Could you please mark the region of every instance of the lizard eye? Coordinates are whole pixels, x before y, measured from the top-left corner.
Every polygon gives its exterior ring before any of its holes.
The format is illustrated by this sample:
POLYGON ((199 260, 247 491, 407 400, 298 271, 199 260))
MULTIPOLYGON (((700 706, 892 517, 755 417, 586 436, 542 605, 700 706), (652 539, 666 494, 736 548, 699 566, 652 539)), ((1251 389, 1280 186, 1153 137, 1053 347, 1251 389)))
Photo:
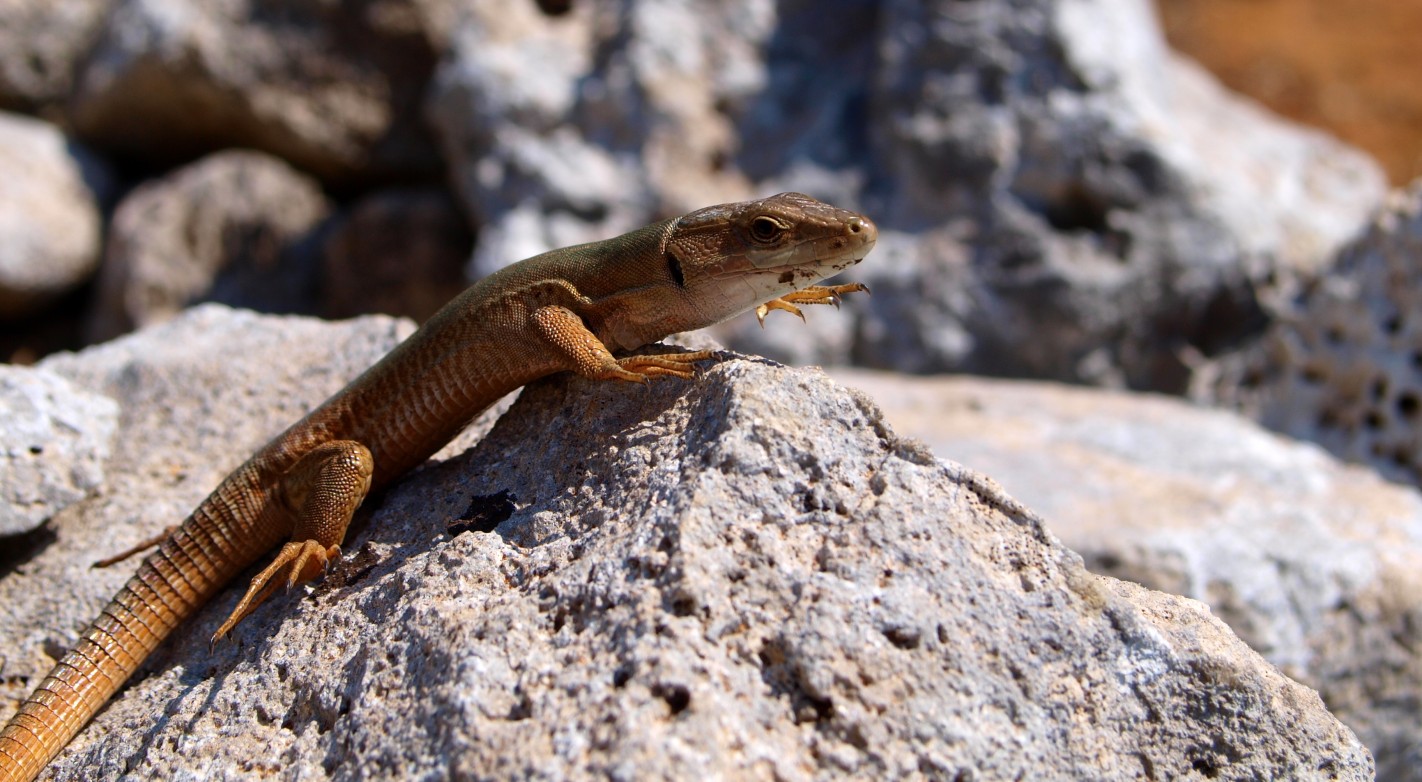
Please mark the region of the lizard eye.
POLYGON ((784 229, 778 221, 768 216, 761 216, 754 219, 750 226, 750 234, 752 239, 758 243, 767 244, 775 242, 780 236, 784 229))

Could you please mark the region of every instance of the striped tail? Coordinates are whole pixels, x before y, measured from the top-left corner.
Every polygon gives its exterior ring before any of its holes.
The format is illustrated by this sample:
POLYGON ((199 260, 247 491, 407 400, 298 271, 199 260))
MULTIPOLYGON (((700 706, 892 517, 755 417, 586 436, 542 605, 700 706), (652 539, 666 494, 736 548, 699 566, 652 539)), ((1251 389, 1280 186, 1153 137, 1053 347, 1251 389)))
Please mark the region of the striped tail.
POLYGON ((275 523, 254 523, 246 519, 269 521, 263 502, 224 501, 223 497, 256 497, 262 495, 235 490, 249 476, 239 471, 215 491, 173 535, 164 540, 83 634, 80 640, 54 667, 0 732, 0 782, 29 782, 82 729, 164 639, 256 558, 279 542, 282 532, 275 523))

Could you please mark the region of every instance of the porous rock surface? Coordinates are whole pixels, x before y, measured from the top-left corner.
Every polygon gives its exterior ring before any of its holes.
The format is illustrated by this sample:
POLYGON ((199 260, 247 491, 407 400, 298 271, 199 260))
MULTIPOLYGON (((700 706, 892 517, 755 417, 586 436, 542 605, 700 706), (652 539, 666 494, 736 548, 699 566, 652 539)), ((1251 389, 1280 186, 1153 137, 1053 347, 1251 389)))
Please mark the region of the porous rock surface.
MULTIPOLYGON (((55 778, 169 778, 196 770, 222 778, 276 773, 306 779, 403 779, 412 776, 560 778, 726 778, 1369 779, 1372 761, 1353 735, 1323 709, 1315 693, 1280 675, 1196 603, 1089 573, 1028 511, 987 480, 893 434, 872 402, 812 372, 727 356, 687 383, 659 382, 645 388, 559 377, 530 386, 477 446, 469 434, 361 513, 341 564, 312 590, 275 598, 211 653, 206 638, 238 597, 229 591, 198 617, 59 759, 55 778)), ((46 652, 39 640, 66 641, 123 578, 111 572, 70 582, 72 606, 39 611, 35 599, 68 568, 137 540, 172 521, 264 437, 284 426, 397 336, 398 325, 382 318, 335 325, 236 314, 209 305, 161 328, 47 364, 54 370, 117 395, 128 410, 121 468, 135 471, 113 495, 61 520, 57 542, 0 580, 0 645, 15 662, 2 682, 37 678, 46 652)))
POLYGON ((1235 403, 1270 428, 1319 443, 1343 459, 1368 464, 1391 479, 1413 484, 1422 483, 1422 265, 1422 182, 1396 193, 1365 234, 1345 249, 1323 277, 1300 294, 1285 318, 1279 319, 1256 348, 1237 361, 1227 363, 1211 390, 1214 397, 1235 403))
POLYGON ((319 275, 316 230, 332 209, 317 182, 278 159, 253 151, 227 151, 211 155, 136 188, 121 201, 113 218, 89 328, 89 337, 97 342, 171 317, 185 307, 206 300, 267 311, 290 312, 309 307, 319 275))
POLYGON ((118 425, 118 405, 108 397, 82 390, 54 373, 37 369, 0 364, 0 538, 31 531, 62 509, 96 491, 104 482, 105 466, 118 425))
POLYGON ((85 281, 99 264, 102 221, 99 198, 109 189, 110 175, 105 164, 66 137, 57 127, 32 118, 0 112, 0 221, 0 319, 29 314, 85 281))
POLYGON ((875 396, 897 429, 925 438, 937 454, 990 474, 1042 514, 1051 530, 1095 571, 1203 601, 1246 642, 1292 677, 1318 689, 1329 709, 1355 731, 1376 757, 1379 779, 1422 782, 1422 493, 1386 482, 1367 469, 1340 463, 1315 446, 1282 438, 1235 414, 1202 409, 1169 399, 1030 383, 1010 383, 969 378, 909 378, 843 370, 834 377, 875 396))
POLYGON ((476 276, 550 247, 597 239, 718 201, 796 189, 872 215, 882 230, 874 261, 855 274, 876 290, 819 339, 737 323, 717 333, 741 347, 795 361, 846 361, 919 372, 957 370, 1183 392, 1202 357, 1224 353, 1262 329, 1274 296, 1287 295, 1362 225, 1385 191, 1381 172, 1368 158, 1320 134, 1289 125, 1230 95, 1196 67, 1168 52, 1146 0, 942 0, 734 2, 702 6, 667 0, 571 4, 564 14, 546 14, 535 5, 482 0, 458 15, 428 105, 455 181, 481 234, 472 260, 476 276))

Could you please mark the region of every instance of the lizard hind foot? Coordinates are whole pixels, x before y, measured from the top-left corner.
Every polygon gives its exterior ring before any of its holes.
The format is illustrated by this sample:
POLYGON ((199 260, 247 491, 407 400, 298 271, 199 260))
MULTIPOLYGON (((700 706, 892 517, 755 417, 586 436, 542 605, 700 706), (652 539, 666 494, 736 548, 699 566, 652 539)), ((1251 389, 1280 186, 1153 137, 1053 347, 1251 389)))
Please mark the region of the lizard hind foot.
POLYGON ((335 545, 327 547, 317 541, 308 539, 285 544, 272 563, 253 579, 247 591, 232 613, 214 634, 211 640, 214 644, 254 611, 282 585, 289 589, 297 584, 312 580, 323 572, 329 563, 340 557, 340 547, 335 545))
POLYGON ((654 355, 636 355, 616 360, 616 369, 610 373, 612 378, 643 383, 654 377, 667 376, 691 380, 694 376, 694 367, 696 363, 714 358, 715 351, 695 351, 693 352, 673 353, 654 355))

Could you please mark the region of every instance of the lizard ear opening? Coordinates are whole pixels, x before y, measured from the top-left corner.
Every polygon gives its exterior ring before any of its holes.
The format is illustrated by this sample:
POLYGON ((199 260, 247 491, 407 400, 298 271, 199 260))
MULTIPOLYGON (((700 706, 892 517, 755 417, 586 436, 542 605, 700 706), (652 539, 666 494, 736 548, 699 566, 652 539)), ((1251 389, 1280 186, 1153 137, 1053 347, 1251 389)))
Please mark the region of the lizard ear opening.
POLYGON ((674 251, 667 251, 665 254, 667 261, 669 273, 678 287, 685 288, 685 278, 681 264, 674 251))

